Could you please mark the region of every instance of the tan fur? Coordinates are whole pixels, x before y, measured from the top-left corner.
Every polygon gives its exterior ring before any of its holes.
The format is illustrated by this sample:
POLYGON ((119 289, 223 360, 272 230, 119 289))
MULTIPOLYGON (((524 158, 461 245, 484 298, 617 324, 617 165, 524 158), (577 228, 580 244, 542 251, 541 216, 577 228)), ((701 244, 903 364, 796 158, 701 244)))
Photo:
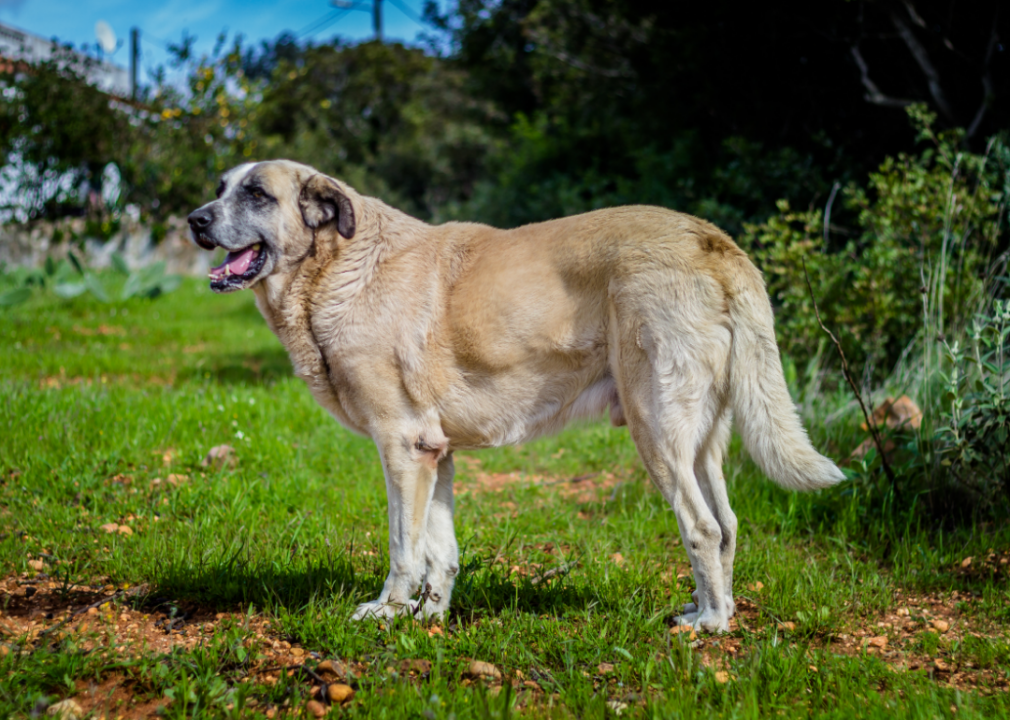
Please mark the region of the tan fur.
MULTIPOLYGON (((259 309, 291 355, 296 374, 305 380, 316 399, 343 425, 376 441, 386 474, 390 505, 390 576, 379 600, 362 605, 356 617, 420 611, 409 598, 421 582, 426 589, 424 613, 441 613, 447 607, 457 564, 452 522, 452 451, 522 442, 559 429, 570 420, 609 412, 614 425, 626 422, 653 480, 675 508, 698 581, 697 605, 687 606, 685 620, 711 630, 726 630, 733 607, 731 581, 736 520, 728 506, 720 467, 732 412, 736 412, 749 451, 773 478, 796 489, 826 486, 842 475, 809 445, 786 393, 772 327, 772 316, 761 276, 734 242, 713 225, 690 216, 655 207, 619 207, 507 230, 467 223, 427 225, 310 168, 283 160, 236 168, 216 210, 238 218, 242 183, 258 182, 276 198, 275 205, 252 216, 270 254, 263 275, 251 282, 259 309)), ((241 246, 242 222, 216 229, 216 242, 233 249, 241 246)))

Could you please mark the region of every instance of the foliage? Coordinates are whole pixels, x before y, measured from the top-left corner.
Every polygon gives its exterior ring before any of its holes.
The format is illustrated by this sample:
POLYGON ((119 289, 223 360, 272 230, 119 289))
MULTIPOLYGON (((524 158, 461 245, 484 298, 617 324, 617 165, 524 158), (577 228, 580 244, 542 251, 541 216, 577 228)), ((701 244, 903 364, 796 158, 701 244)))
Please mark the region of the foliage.
POLYGON ((133 297, 144 297, 152 299, 173 291, 181 284, 181 276, 166 273, 165 262, 159 262, 131 271, 124 258, 118 253, 111 255, 112 266, 122 281, 118 294, 112 291, 112 287, 119 284, 111 277, 103 278, 89 269, 71 250, 66 261, 47 257, 42 268, 18 268, 8 273, 0 273, 5 285, 16 286, 0 294, 0 307, 18 305, 31 299, 33 287, 50 291, 58 297, 68 300, 88 292, 102 303, 110 303, 115 296, 120 301, 125 301, 133 297))
POLYGON ((0 210, 12 211, 19 220, 29 220, 44 216, 58 216, 96 202, 88 193, 101 194, 106 165, 121 158, 120 142, 129 129, 128 115, 124 106, 84 80, 92 60, 72 53, 69 48, 59 48, 51 59, 29 66, 6 62, 0 77, 0 161, 7 184, 17 190, 8 200, 12 203, 0 210))
MULTIPOLYGON (((281 156, 308 163, 329 174, 343 177, 363 192, 379 196, 409 212, 427 218, 443 205, 468 198, 483 169, 483 158, 492 139, 484 126, 494 112, 490 104, 469 99, 464 89, 465 74, 421 50, 396 43, 367 42, 352 47, 337 43, 280 52, 268 84, 264 87, 258 131, 263 136, 266 156, 281 156)), ((264 69, 247 59, 259 73, 264 69)))
POLYGON ((1010 416, 1007 387, 1010 382, 1010 302, 996 300, 990 313, 980 315, 972 324, 970 349, 963 348, 957 340, 947 346, 950 368, 944 376, 947 387, 945 399, 949 404, 935 438, 943 464, 948 470, 951 477, 979 493, 986 505, 1007 505, 1010 501, 1010 416))
POLYGON ((126 200, 142 207, 156 220, 175 214, 185 215, 212 197, 220 175, 230 167, 253 158, 259 147, 258 135, 253 130, 259 104, 259 87, 245 78, 242 69, 241 42, 237 40, 226 50, 223 34, 210 55, 194 58, 191 49, 193 39, 188 37, 176 48, 172 66, 184 76, 184 86, 180 88, 167 81, 164 75, 131 120, 133 130, 119 160, 128 189, 126 200))
POLYGON ((964 323, 976 308, 1006 239, 1002 222, 1008 198, 1005 186, 1010 156, 1004 143, 997 138, 982 155, 960 150, 960 131, 933 132, 934 117, 918 107, 909 112, 929 146, 917 155, 903 154, 885 160, 870 177, 866 188, 851 183, 841 191, 845 207, 852 217, 852 226, 839 228, 818 209, 797 211, 785 200, 778 201, 779 212, 760 224, 748 225, 740 243, 752 251, 756 262, 765 273, 769 291, 779 310, 778 330, 781 347, 800 364, 812 358, 822 335, 806 285, 805 265, 822 318, 838 335, 856 367, 869 362, 876 378, 888 374, 901 355, 925 328, 924 319, 936 317, 929 325, 940 336, 964 323), (833 238, 848 237, 840 244, 833 238))

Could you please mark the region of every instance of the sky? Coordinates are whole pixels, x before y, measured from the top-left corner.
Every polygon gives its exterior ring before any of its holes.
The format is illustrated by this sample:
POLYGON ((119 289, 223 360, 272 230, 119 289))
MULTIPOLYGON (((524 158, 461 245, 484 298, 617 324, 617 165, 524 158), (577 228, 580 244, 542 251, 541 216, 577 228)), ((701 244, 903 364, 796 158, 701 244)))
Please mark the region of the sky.
MULTIPOLYGON (((356 10, 339 12, 326 0, 302 0, 295 2, 260 0, 168 0, 149 2, 130 0, 0 0, 0 22, 47 38, 54 37, 78 47, 83 44, 96 45, 95 24, 100 20, 107 22, 122 42, 120 48, 109 59, 120 66, 129 67, 129 34, 132 27, 139 28, 141 35, 141 83, 145 82, 154 68, 167 61, 166 44, 179 42, 185 32, 196 36, 196 53, 210 53, 219 32, 227 30, 230 38, 241 32, 247 44, 274 38, 286 30, 320 41, 338 35, 351 40, 366 40, 373 36, 372 13, 356 10)), ((422 12, 423 0, 383 0, 382 5, 384 39, 413 43, 428 28, 417 21, 422 12)), ((354 0, 355 4, 371 7, 373 0, 354 0)))

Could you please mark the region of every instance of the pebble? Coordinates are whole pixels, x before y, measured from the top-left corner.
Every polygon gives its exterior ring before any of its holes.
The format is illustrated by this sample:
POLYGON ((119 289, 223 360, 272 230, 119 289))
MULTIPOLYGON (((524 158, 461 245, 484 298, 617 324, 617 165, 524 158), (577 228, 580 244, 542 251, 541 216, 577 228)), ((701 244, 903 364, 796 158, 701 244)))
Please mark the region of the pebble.
POLYGON ((501 672, 493 664, 482 661, 475 660, 471 660, 468 665, 466 674, 472 677, 479 677, 483 676, 497 679, 501 679, 501 672))
POLYGON ((944 620, 937 619, 932 621, 932 627, 938 632, 942 634, 947 632, 950 627, 950 623, 944 620))
POLYGON ((294 657, 298 658, 304 655, 305 653, 304 649, 295 647, 291 649, 291 653, 294 657))
POLYGON ((324 717, 327 713, 327 708, 321 703, 315 700, 311 700, 306 703, 306 708, 311 715, 318 718, 324 717))
POLYGON ((885 648, 888 642, 888 638, 885 636, 877 636, 871 638, 868 642, 869 646, 875 647, 881 649, 885 648))
POLYGON ((50 706, 46 711, 47 716, 58 718, 60 720, 78 720, 83 713, 83 709, 72 699, 67 699, 50 706))
POLYGON ((349 700, 354 696, 355 692, 351 687, 345 684, 335 683, 327 686, 327 694, 329 701, 333 704, 341 704, 349 700))

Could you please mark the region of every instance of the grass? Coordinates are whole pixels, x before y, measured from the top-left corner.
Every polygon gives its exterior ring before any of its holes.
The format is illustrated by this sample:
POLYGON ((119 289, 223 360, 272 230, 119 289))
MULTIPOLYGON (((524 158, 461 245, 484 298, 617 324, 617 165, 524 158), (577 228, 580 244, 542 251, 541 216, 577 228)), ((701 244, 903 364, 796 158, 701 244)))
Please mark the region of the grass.
MULTIPOLYGON (((313 671, 322 658, 344 663, 338 674, 357 694, 330 714, 358 717, 787 717, 988 718, 1007 715, 1010 659, 1006 527, 939 530, 927 519, 875 510, 854 484, 814 496, 785 493, 764 479, 735 442, 725 469, 741 527, 736 573, 741 620, 727 636, 697 638, 670 633, 677 607, 689 599, 692 580, 673 514, 650 486, 625 429, 590 423, 521 447, 465 454, 458 463, 457 518, 463 565, 449 617, 441 624, 348 622, 356 603, 375 597, 387 572, 385 492, 375 448, 333 422, 292 375, 285 351, 267 330, 248 293, 216 297, 195 280, 164 298, 105 304, 84 296, 66 302, 39 291, 26 305, 0 309, 0 598, 0 717, 26 717, 68 697, 94 717, 299 717, 320 680, 334 679, 313 671), (202 466, 210 447, 233 445, 236 466, 202 466), (494 663, 502 679, 469 676, 470 659, 494 663), (91 607, 49 633, 69 612, 91 607)), ((816 443, 840 458, 861 440, 854 414, 827 424, 807 419, 816 443)), ((821 396, 811 411, 823 418, 846 400, 821 396)))

